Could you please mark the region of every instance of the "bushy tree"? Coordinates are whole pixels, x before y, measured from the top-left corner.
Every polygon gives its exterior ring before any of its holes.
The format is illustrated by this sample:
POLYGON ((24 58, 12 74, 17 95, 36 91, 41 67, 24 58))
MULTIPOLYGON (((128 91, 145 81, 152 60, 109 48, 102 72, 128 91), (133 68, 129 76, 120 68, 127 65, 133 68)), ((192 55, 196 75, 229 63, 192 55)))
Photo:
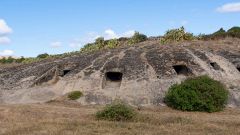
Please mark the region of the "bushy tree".
POLYGON ((99 49, 104 48, 105 44, 104 37, 100 37, 95 40, 95 45, 98 46, 99 49))
POLYGON ((4 57, 0 59, 0 63, 5 64, 6 62, 6 58, 4 57))
POLYGON ((209 36, 205 36, 208 38, 213 39, 219 39, 224 38, 228 36, 228 33, 222 28, 220 28, 220 29, 209 36))
POLYGON ((0 63, 4 64, 8 64, 16 62, 17 59, 14 58, 10 56, 8 57, 5 58, 5 57, 1 59, 0 58, 0 63))
POLYGON ((162 45, 163 44, 174 42, 189 41, 193 40, 195 38, 192 33, 185 32, 185 28, 183 27, 176 29, 168 30, 165 34, 161 39, 160 41, 162 45))
POLYGON ((167 105, 175 109, 186 111, 199 111, 212 112, 221 111, 225 106, 227 102, 228 96, 228 92, 223 84, 218 81, 212 79, 207 76, 201 76, 199 77, 191 78, 186 80, 180 84, 176 84, 171 87, 170 88, 166 95, 164 100, 167 105))
POLYGON ((40 53, 37 57, 37 58, 42 59, 49 57, 49 54, 45 53, 41 54, 40 53))
POLYGON ((226 31, 222 28, 219 29, 219 30, 212 34, 215 35, 222 35, 226 33, 226 31))
POLYGON ((86 52, 91 52, 99 49, 98 46, 97 47, 95 43, 90 43, 86 44, 83 48, 81 48, 80 52, 83 52, 81 53, 86 52))
POLYGON ((26 59, 22 56, 21 58, 16 59, 16 63, 21 63, 26 59))
POLYGON ((227 31, 226 31, 222 28, 219 30, 211 34, 203 36, 203 39, 207 40, 212 39, 212 40, 221 39, 227 37, 231 37, 240 38, 240 27, 232 27, 232 28, 227 31))
POLYGON ((80 52, 90 52, 99 50, 103 49, 106 45, 105 41, 103 37, 100 37, 96 39, 94 43, 90 43, 86 44, 83 48, 81 48, 80 52))
POLYGON ((236 37, 240 38, 240 27, 233 27, 227 31, 228 35, 232 37, 236 37))

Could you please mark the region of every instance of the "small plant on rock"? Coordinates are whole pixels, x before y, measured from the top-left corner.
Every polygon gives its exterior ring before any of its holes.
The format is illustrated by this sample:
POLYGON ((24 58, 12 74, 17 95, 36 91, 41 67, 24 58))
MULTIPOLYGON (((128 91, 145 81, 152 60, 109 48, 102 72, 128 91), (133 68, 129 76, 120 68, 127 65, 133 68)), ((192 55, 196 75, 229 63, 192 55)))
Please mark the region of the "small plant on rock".
POLYGON ((99 47, 97 48, 100 49, 104 48, 105 44, 105 42, 104 37, 100 37, 95 40, 95 45, 99 47))
POLYGON ((125 104, 120 102, 116 102, 106 106, 103 110, 97 112, 96 114, 96 118, 101 120, 118 121, 127 121, 131 120, 135 117, 136 113, 134 109, 128 105, 125 104))
POLYGON ((170 88, 166 95, 164 100, 167 105, 175 109, 186 111, 193 111, 212 112, 221 111, 225 106, 227 102, 228 96, 228 92, 223 84, 218 81, 212 79, 207 76, 201 76, 199 77, 191 78, 186 80, 180 84, 176 84, 171 87, 170 88))
POLYGON ((80 91, 73 91, 68 94, 68 98, 71 100, 76 100, 80 98, 82 95, 83 97, 83 93, 80 91))
POLYGON ((128 43, 131 45, 139 43, 147 40, 147 36, 138 32, 135 32, 133 36, 129 39, 128 43))
POLYGON ((112 39, 108 41, 107 40, 107 44, 106 47, 112 49, 117 47, 118 45, 119 47, 119 41, 116 39, 112 39))

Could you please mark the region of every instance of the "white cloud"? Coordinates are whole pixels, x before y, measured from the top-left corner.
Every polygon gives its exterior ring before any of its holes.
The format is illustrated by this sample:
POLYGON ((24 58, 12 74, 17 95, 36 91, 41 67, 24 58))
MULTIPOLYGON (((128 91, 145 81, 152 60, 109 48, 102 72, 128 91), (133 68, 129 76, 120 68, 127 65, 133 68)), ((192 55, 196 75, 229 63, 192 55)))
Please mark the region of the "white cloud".
POLYGON ((5 36, 1 37, 0 35, 0 44, 8 44, 12 41, 7 37, 5 36))
POLYGON ((218 8, 217 7, 217 12, 223 13, 236 12, 240 12, 240 2, 236 2, 238 3, 228 3, 218 8))
POLYGON ((104 34, 105 34, 104 38, 107 39, 111 39, 118 38, 117 34, 111 29, 106 29, 108 30, 105 30, 104 34))
POLYGON ((12 33, 12 29, 9 27, 5 21, 6 20, 0 19, 0 44, 8 44, 12 41, 6 36, 11 33, 12 33))
POLYGON ((49 45, 53 48, 58 48, 62 46, 62 42, 57 42, 59 41, 55 42, 53 42, 49 45))
POLYGON ((11 56, 15 53, 14 52, 13 50, 2 50, 4 51, 0 51, 0 56, 11 56))
POLYGON ((5 21, 6 20, 0 19, 0 35, 6 35, 12 33, 12 29, 9 27, 5 21))
POLYGON ((123 33, 118 34, 111 29, 107 29, 106 31, 105 29, 105 34, 102 36, 107 40, 116 38, 125 37, 130 37, 134 35, 135 31, 134 30, 130 30, 123 33))

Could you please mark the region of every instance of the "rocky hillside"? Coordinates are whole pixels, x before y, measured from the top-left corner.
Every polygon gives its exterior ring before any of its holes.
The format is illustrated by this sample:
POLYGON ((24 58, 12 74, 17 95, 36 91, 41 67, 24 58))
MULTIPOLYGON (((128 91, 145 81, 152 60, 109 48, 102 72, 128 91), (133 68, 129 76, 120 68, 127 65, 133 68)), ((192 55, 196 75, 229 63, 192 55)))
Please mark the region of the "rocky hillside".
POLYGON ((95 52, 76 55, 60 58, 56 58, 46 59, 38 62, 5 67, 0 68, 0 103, 28 103, 45 102, 62 96, 71 91, 78 90, 83 92, 84 96, 77 101, 83 104, 105 104, 117 99, 121 99, 128 102, 133 105, 162 105, 163 97, 170 86, 192 76, 197 76, 206 74, 213 78, 222 82, 227 86, 230 92, 229 106, 240 107, 240 39, 228 38, 222 40, 182 42, 177 44, 161 45, 159 41, 153 38, 141 43, 129 46, 125 45, 114 49, 108 49, 95 52))

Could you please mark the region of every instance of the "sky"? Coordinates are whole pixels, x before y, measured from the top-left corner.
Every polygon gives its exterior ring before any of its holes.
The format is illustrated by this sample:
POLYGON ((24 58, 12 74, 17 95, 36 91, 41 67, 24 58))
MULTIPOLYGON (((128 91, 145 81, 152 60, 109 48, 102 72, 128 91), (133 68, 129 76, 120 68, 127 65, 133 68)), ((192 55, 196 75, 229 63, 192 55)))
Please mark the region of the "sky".
POLYGON ((240 0, 200 0, 198 1, 188 0, 105 0, 0 0, 0 56, 34 57, 41 53, 58 54, 73 51, 78 51, 85 44, 89 42, 93 42, 96 38, 102 36, 106 39, 109 39, 121 37, 131 37, 135 30, 145 34, 148 36, 157 36, 162 35, 169 29, 176 28, 184 26, 188 32, 192 32, 196 35, 202 33, 208 34, 216 31, 220 28, 228 29, 234 26, 240 26, 240 0))

